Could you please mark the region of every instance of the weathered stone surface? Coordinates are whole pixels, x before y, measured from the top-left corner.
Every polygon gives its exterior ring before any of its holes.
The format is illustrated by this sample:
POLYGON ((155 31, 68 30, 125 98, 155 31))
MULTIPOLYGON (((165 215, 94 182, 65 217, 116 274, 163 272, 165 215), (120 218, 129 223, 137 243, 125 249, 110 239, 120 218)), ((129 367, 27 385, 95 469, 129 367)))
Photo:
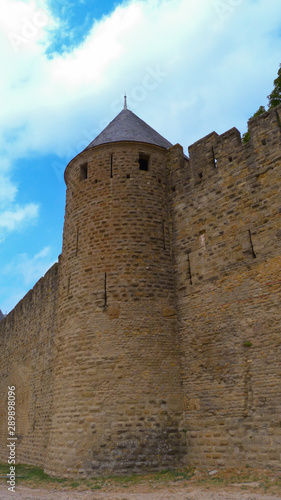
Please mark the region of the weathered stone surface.
POLYGON ((15 404, 17 441, 16 446, 16 462, 37 464, 44 467, 52 414, 53 387, 54 343, 56 328, 57 295, 58 281, 58 264, 55 264, 35 286, 17 305, 13 311, 0 322, 0 391, 1 395, 0 418, 1 461, 7 462, 8 458, 7 444, 8 430, 8 386, 15 386, 16 399, 15 404))
POLYGON ((108 315, 108 316, 110 319, 114 319, 119 318, 120 312, 120 308, 115 306, 111 306, 113 307, 109 307, 107 311, 108 315))
POLYGON ((67 191, 63 249, 60 265, 61 280, 59 285, 57 347, 58 351, 54 373, 54 394, 53 413, 55 417, 51 430, 46 465, 47 472, 65 474, 67 468, 77 474, 88 474, 169 466, 180 460, 185 450, 185 435, 179 430, 184 418, 180 385, 180 371, 176 321, 166 321, 162 314, 162 310, 175 311, 175 301, 169 229, 169 211, 167 185, 166 151, 158 146, 134 143, 116 143, 97 147, 85 151, 71 162, 66 170, 67 191), (139 154, 149 157, 149 171, 140 170, 139 154), (80 165, 88 163, 87 179, 80 181, 80 165), (78 424, 76 413, 86 418, 82 424, 78 424), (72 377, 67 388, 64 382, 70 372, 72 377), (67 445, 70 438, 74 440, 74 444, 67 445), (94 434, 90 425, 95 423, 94 434))
POLYGON ((242 146, 239 132, 234 128, 221 136, 213 133, 189 147, 190 160, 185 162, 178 146, 170 149, 170 177, 171 195, 170 199, 173 227, 173 250, 181 351, 181 359, 187 434, 187 460, 189 464, 216 468, 219 464, 230 465, 248 464, 280 466, 280 457, 276 459, 281 442, 281 433, 274 421, 280 423, 281 394, 279 390, 281 345, 279 304, 281 297, 281 253, 280 240, 281 130, 276 115, 281 113, 281 107, 250 121, 251 141, 242 146))
POLYGON ((165 307, 162 312, 163 316, 163 317, 168 318, 176 318, 176 312, 174 308, 165 307))
POLYGON ((183 459, 186 463, 211 468, 244 464, 280 467, 281 426, 280 359, 281 240, 280 236, 281 134, 280 123, 281 107, 250 121, 251 141, 242 146, 239 131, 233 129, 220 136, 213 132, 189 148, 190 160, 178 144, 168 150, 151 144, 123 142, 102 145, 86 150, 71 161, 66 170, 67 195, 62 255, 60 259, 0 324, 0 416, 0 460, 7 461, 7 387, 16 385, 17 461, 43 466, 49 473, 65 476, 80 476, 175 466, 183 459), (149 159, 148 170, 140 169, 139 155, 149 159))

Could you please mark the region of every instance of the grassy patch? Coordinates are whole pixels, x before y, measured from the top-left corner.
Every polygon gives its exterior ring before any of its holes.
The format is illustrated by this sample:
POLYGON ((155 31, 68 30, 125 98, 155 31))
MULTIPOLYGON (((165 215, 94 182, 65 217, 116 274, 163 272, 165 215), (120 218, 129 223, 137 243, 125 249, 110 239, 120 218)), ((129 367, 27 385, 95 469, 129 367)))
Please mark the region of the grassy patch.
POLYGON ((72 481, 74 482, 70 482, 69 486, 74 489, 78 488, 80 485, 79 481, 72 481))
MULTIPOLYGON (((252 468, 248 465, 242 468, 236 469, 219 469, 215 475, 210 475, 207 470, 196 470, 192 468, 165 469, 157 472, 151 473, 135 474, 86 478, 82 479, 66 479, 50 477, 40 468, 24 465, 16 465, 16 479, 17 483, 36 488, 41 487, 47 489, 49 485, 57 489, 64 488, 93 491, 110 488, 131 488, 138 485, 144 485, 160 489, 167 486, 172 487, 176 484, 183 486, 204 487, 204 489, 216 490, 231 486, 245 490, 253 489, 254 486, 246 483, 257 483, 255 490, 276 493, 281 492, 281 475, 269 469, 260 470, 252 468)), ((0 463, 0 475, 5 476, 9 471, 9 466, 0 463)), ((2 482, 7 479, 2 478, 2 482)))
MULTIPOLYGON (((16 476, 17 482, 29 482, 29 481, 40 484, 45 483, 63 483, 66 481, 65 479, 52 477, 45 474, 43 470, 39 468, 25 465, 23 464, 17 464, 16 467, 16 476)), ((10 471, 10 466, 5 464, 0 464, 0 475, 2 476, 7 475, 10 471)))
MULTIPOLYGON (((122 475, 115 476, 111 475, 103 477, 96 477, 84 479, 67 479, 52 477, 46 474, 42 469, 26 465, 21 464, 16 466, 16 479, 18 484, 27 484, 36 487, 51 484, 63 485, 72 489, 80 489, 99 490, 111 486, 128 487, 139 484, 150 484, 148 485, 164 484, 177 481, 190 480, 193 475, 192 469, 185 468, 173 470, 168 469, 153 473, 122 475)), ((5 464, 0 464, 0 475, 3 476, 9 472, 9 467, 5 464)), ((4 477, 1 481, 5 481, 4 477)))

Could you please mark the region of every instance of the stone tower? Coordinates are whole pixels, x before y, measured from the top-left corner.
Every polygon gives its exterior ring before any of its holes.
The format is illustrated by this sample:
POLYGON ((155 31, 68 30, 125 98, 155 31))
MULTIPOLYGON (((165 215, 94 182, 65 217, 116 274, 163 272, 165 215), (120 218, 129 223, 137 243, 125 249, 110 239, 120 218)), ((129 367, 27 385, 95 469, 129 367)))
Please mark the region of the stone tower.
POLYGON ((68 164, 65 173, 67 187, 65 220, 60 268, 57 333, 55 342, 54 389, 53 412, 47 455, 46 472, 58 475, 90 474, 163 467, 176 465, 185 452, 184 433, 180 431, 183 417, 173 276, 172 268, 167 180, 167 160, 171 144, 129 110, 125 107, 94 141, 68 164))

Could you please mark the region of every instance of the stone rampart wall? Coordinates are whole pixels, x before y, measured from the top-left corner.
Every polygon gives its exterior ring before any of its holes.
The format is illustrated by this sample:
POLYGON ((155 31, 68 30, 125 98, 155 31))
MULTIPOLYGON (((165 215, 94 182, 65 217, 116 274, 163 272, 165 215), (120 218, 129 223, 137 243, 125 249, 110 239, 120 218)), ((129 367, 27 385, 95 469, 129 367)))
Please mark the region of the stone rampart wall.
POLYGON ((66 172, 68 185, 63 252, 59 265, 55 264, 0 324, 0 391, 2 404, 0 410, 0 460, 7 461, 7 387, 16 385, 17 461, 44 466, 49 473, 64 475, 84 475, 176 465, 182 456, 187 435, 186 461, 192 465, 211 467, 247 464, 280 467, 281 431, 281 336, 280 332, 281 266, 281 106, 249 121, 251 140, 243 146, 239 131, 233 129, 220 136, 214 132, 191 146, 188 160, 178 144, 168 151, 142 144, 118 144, 82 153, 70 165, 66 172), (139 157, 143 154, 151 159, 148 171, 140 169, 139 157), (58 288, 58 270, 61 274, 58 288))
POLYGON ((171 181, 171 204, 173 216, 173 243, 182 357, 182 367, 187 437, 187 456, 189 464, 206 466, 250 464, 280 466, 281 432, 281 396, 280 392, 281 368, 280 300, 281 296, 281 130, 280 125, 281 107, 249 121, 251 137, 249 143, 242 145, 239 132, 234 128, 219 137, 215 132, 190 147, 190 161, 184 160, 180 146, 176 146, 170 151, 171 181))
POLYGON ((44 464, 48 439, 52 407, 54 341, 56 318, 58 278, 58 264, 54 264, 44 277, 39 280, 34 287, 17 305, 6 318, 0 322, 0 392, 1 396, 0 441, 0 460, 6 463, 9 455, 7 445, 8 430, 7 419, 7 396, 8 386, 16 386, 16 457, 17 463, 25 463, 40 466, 44 464))

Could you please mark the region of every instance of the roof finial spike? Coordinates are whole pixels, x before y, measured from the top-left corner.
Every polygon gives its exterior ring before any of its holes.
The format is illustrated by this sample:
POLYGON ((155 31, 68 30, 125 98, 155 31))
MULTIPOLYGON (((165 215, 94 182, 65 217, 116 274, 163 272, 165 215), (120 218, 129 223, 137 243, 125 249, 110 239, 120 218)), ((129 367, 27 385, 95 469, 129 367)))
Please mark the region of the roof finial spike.
POLYGON ((124 109, 127 109, 127 96, 125 91, 124 102, 124 109))

